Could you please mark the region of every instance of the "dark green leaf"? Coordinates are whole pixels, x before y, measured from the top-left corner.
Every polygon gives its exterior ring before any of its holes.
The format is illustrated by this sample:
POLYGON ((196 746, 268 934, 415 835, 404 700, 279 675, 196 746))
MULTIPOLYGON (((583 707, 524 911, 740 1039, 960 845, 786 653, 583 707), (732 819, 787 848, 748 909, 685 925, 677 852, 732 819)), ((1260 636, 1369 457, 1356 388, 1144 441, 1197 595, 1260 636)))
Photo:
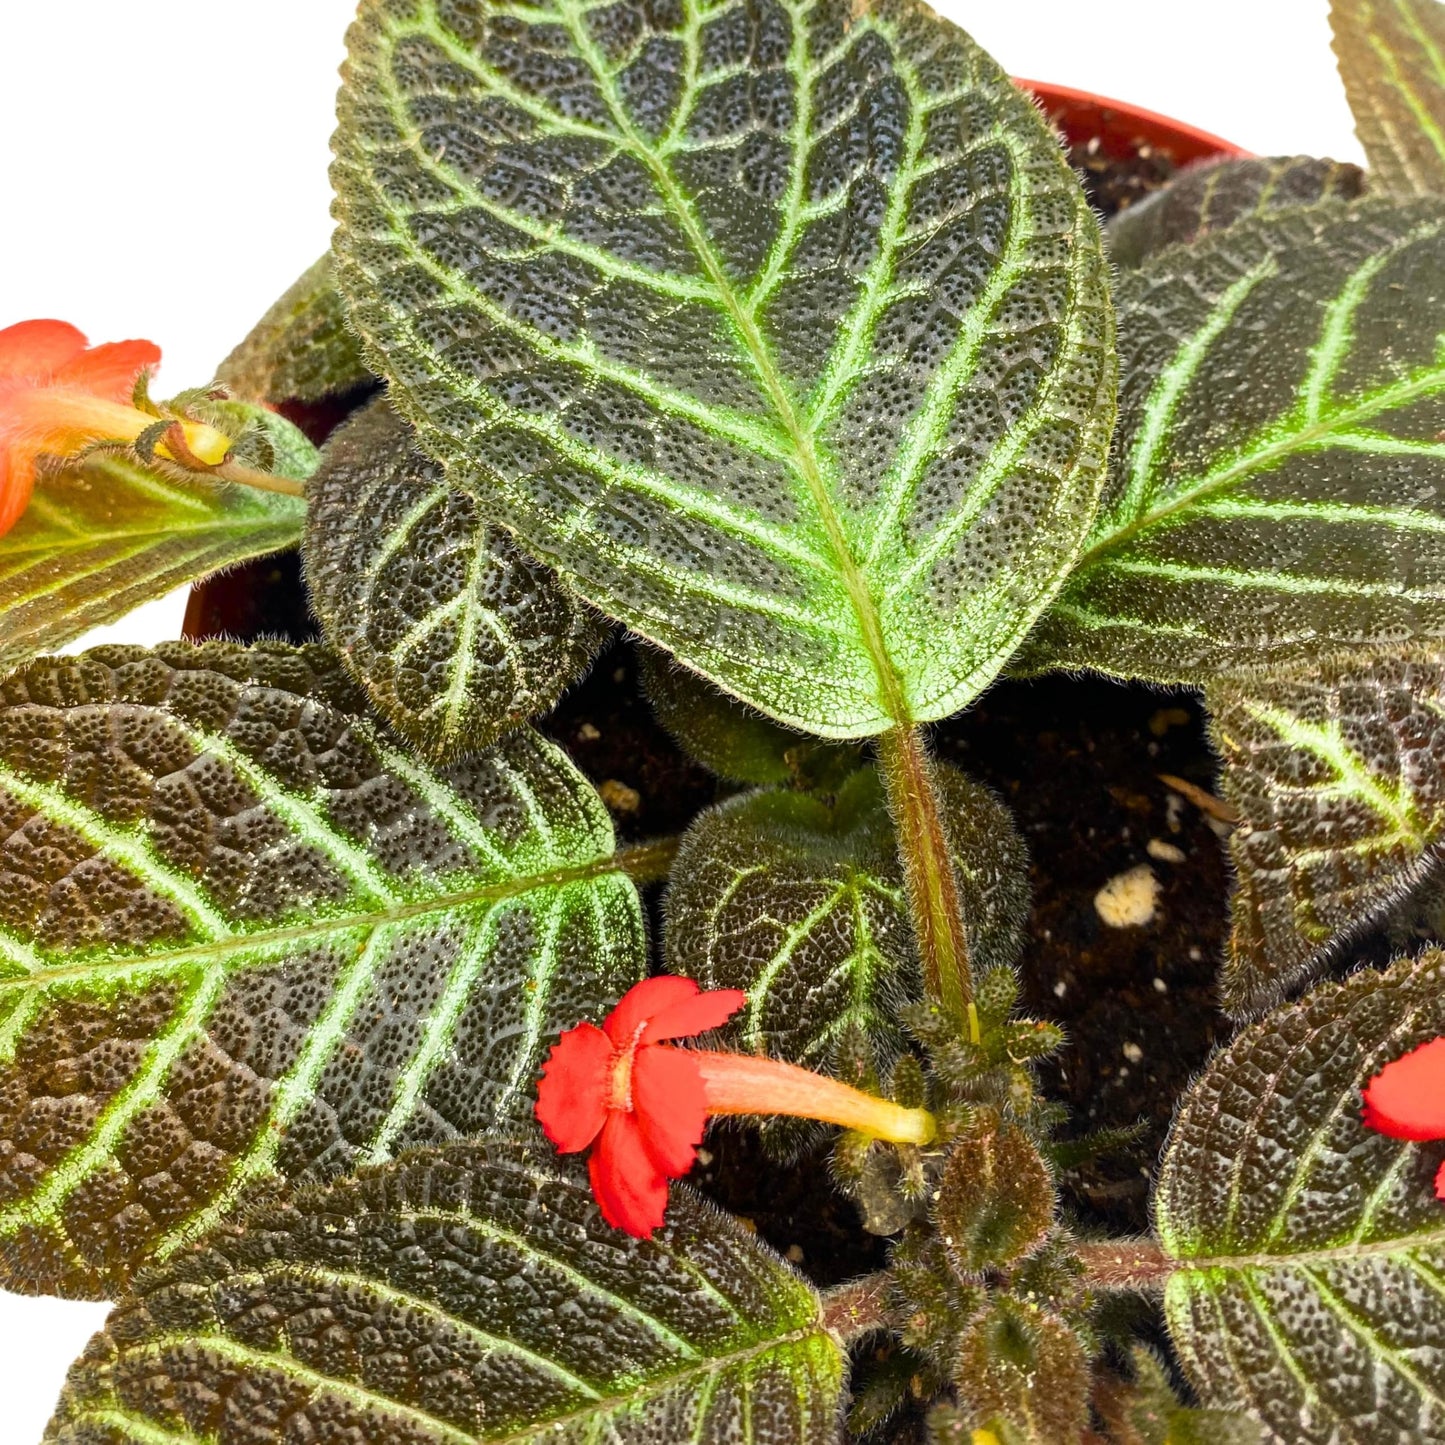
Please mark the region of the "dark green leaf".
POLYGON ((396 1150, 530 1116, 533 1075, 552 1032, 601 1013, 645 968, 639 899, 614 858, 611 824, 595 792, 553 746, 526 730, 449 771, 428 771, 380 734, 328 651, 176 644, 155 650, 101 649, 77 660, 32 664, 0 688, 0 1262, 6 1287, 104 1296, 141 1262, 203 1232, 248 1192, 281 1177, 315 1179, 396 1150))
POLYGON ((1055 1185, 1036 1146, 1018 1127, 989 1124, 959 1138, 951 1149, 939 1186, 933 1210, 945 1254, 954 1268, 965 1277, 1011 1264, 1040 1245, 1054 1219, 1055 1185))
POLYGON ((684 1189, 674 1193, 667 1226, 650 1243, 627 1238, 602 1222, 581 1171, 512 1143, 488 1142, 414 1154, 399 1163, 256 1212, 145 1276, 75 1367, 45 1440, 56 1445, 133 1441, 143 1445, 289 1445, 300 1441, 436 1445, 734 1442, 738 1445, 835 1445, 844 1388, 844 1355, 824 1327, 816 1294, 753 1235, 684 1189))
POLYGON ((1238 879, 1233 904, 1234 923, 1223 983, 1225 1002, 1230 1008, 1247 1008, 1276 1000, 1325 953, 1363 930, 1422 879, 1445 833, 1445 666, 1402 654, 1339 658, 1292 671, 1247 673, 1220 679, 1207 690, 1215 742, 1225 762, 1221 788, 1242 819, 1229 844, 1238 879))
POLYGON ((1329 985, 1249 1029, 1213 1061, 1181 1106, 1162 1165, 1156 1203, 1158 1238, 1178 1267, 1166 1287, 1170 1332, 1204 1404, 1248 1413, 1281 1445, 1396 1445, 1445 1439, 1445 1208, 1434 1194, 1433 1177, 1443 1155, 1440 1146, 1403 1143, 1367 1130, 1360 1121, 1361 1088, 1381 1066, 1445 1030, 1445 955, 1434 951, 1383 973, 1365 969, 1342 985, 1329 985))
POLYGON ((1105 1421, 1111 1445, 1259 1445, 1261 1435, 1257 1423, 1239 1414, 1183 1407, 1176 1395, 1165 1367, 1148 1349, 1138 1345, 1131 1353, 1135 1377, 1131 1388, 1107 1379, 1095 1393, 1095 1404, 1105 1421))
POLYGON ((347 322, 345 305, 335 283, 332 262, 328 254, 311 267, 283 294, 244 340, 219 367, 218 379, 241 397, 259 401, 314 401, 366 387, 373 379, 347 322))
MULTIPOLYGON (((877 773, 871 767, 853 775, 833 807, 809 795, 784 791, 747 793, 704 814, 689 830, 674 868, 667 903, 667 959, 670 970, 714 987, 744 988, 750 1000, 736 1027, 743 1047, 815 1067, 830 1067, 834 1042, 856 1027, 883 1043, 897 1035, 896 1009, 922 989, 894 834, 877 773)), ((977 966, 1012 961, 1019 949, 1028 903, 1025 849, 1006 811, 992 793, 950 768, 937 771, 977 966)))
POLYGON ((165 478, 121 456, 95 456, 79 468, 43 477, 22 520, 0 540, 0 676, 41 653, 56 651, 94 627, 116 622, 136 607, 220 569, 293 545, 299 537, 306 506, 298 499, 236 485, 165 478))
POLYGON ((338 277, 370 359, 449 477, 588 599, 772 717, 824 736, 858 736, 955 712, 990 682, 1062 581, 1095 509, 1113 413, 1112 321, 1098 230, 1054 137, 1033 105, 969 39, 915 0, 759 0, 745 7, 542 4, 498 8, 481 0, 363 0, 350 40, 337 146, 338 277))
POLYGON ((1084 667, 1164 682, 1200 682, 1230 667, 1313 658, 1328 650, 1445 633, 1445 203, 1362 202, 1355 205, 1296 208, 1267 221, 1244 222, 1188 248, 1172 248, 1123 278, 1118 290, 1124 387, 1117 459, 1105 505, 1075 576, 1026 649, 1025 668, 1084 667))
POLYGON ((1445 194, 1445 8, 1436 0, 1332 0, 1331 13, 1335 49, 1359 136, 1367 154, 1375 187, 1407 194, 1445 194))
POLYGON ((1359 198, 1365 177, 1357 166, 1303 156, 1214 160, 1191 166, 1154 194, 1117 215, 1106 227, 1105 236, 1110 258, 1121 267, 1134 267, 1167 246, 1195 241, 1247 219, 1264 216, 1294 206, 1315 204, 1332 199, 1348 201, 1359 198))
POLYGON ((506 531, 484 520, 473 498, 447 488, 439 466, 417 451, 410 427, 380 398, 336 433, 310 486, 303 557, 312 601, 326 635, 389 722, 431 756, 444 758, 486 746, 505 732, 552 707, 565 689, 585 671, 605 635, 605 623, 560 585, 551 571, 520 554, 506 531))

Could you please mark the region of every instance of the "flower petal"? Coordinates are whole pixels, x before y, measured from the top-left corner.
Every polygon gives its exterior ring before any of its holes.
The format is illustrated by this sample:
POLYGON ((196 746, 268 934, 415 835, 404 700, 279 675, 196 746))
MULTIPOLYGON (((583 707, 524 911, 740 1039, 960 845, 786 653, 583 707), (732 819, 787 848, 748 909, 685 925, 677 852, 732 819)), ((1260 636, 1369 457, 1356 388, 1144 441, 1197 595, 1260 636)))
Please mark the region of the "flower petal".
POLYGON ((1445 1138, 1445 1038, 1436 1038, 1389 1064, 1371 1079, 1364 1091, 1363 1121, 1367 1126, 1393 1138, 1422 1141, 1445 1138))
POLYGON ((34 456, 26 448, 7 445, 4 437, 0 434, 0 537, 9 532, 27 508, 33 492, 35 476, 34 456))
POLYGON ((663 1223, 668 1195, 667 1179, 656 1167, 646 1149, 634 1115, 615 1110, 609 1112, 600 1140, 589 1160, 589 1175, 594 1193, 604 1218, 609 1224, 639 1238, 647 1238, 663 1223))
POLYGON ((162 352, 154 343, 142 339, 101 345, 88 350, 59 367, 54 374, 55 384, 72 387, 123 404, 131 403, 137 380, 141 373, 159 366, 162 352))
POLYGON ((1438 1199, 1445 1201, 1445 1163, 1442 1163, 1436 1174, 1435 1183, 1435 1192, 1438 1199))
POLYGON ((700 990, 694 980, 672 976, 645 979, 628 990, 604 1022, 603 1028, 619 1049, 631 1046, 640 1027, 674 1003, 696 997, 700 990))
POLYGON ((707 1109, 701 1071, 696 1057, 688 1051, 661 1045, 640 1046, 634 1060, 631 1081, 633 1106, 644 1144, 655 1165, 668 1177, 681 1177, 691 1170, 706 1127, 707 1109))
POLYGON ((0 378, 19 378, 39 383, 49 380, 58 370, 82 354, 87 346, 87 338, 75 326, 56 320, 29 320, 0 330, 0 378))
POLYGON ((651 1016, 641 1037, 642 1044, 651 1044, 666 1040, 692 1036, 720 1026, 747 1004, 746 992, 733 989, 702 991, 692 997, 679 999, 651 1016))
POLYGON ((543 1076, 538 1086, 535 1113, 545 1132, 561 1153, 579 1152, 589 1146, 602 1130, 607 1116, 608 1075, 614 1050, 610 1039, 593 1024, 585 1022, 563 1033, 543 1067, 543 1076))

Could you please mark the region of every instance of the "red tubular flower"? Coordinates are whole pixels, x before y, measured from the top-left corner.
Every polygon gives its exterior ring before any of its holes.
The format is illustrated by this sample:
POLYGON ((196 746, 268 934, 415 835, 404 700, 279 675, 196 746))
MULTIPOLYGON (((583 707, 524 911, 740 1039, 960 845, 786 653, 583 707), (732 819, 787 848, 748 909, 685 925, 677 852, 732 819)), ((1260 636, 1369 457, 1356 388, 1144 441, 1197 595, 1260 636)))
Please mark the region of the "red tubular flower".
POLYGON ((599 1028, 585 1022, 564 1033, 545 1063, 535 1113, 547 1135, 563 1154, 593 1149, 588 1164, 593 1191, 606 1221, 637 1237, 648 1237, 663 1221, 670 1179, 683 1177, 691 1168, 709 1116, 728 1114, 785 1114, 821 1119, 902 1143, 927 1144, 936 1129, 931 1114, 874 1098, 839 1082, 784 1063, 753 1056, 672 1047, 668 1042, 718 1027, 746 1003, 746 994, 736 990, 701 991, 691 979, 661 976, 633 986, 599 1028))
MULTIPOLYGON (((42 453, 68 457, 97 441, 131 443, 157 424, 157 418, 131 404, 139 377, 159 365, 161 353, 152 342, 140 340, 89 347, 85 336, 69 323, 35 319, 0 330, 0 536, 9 531, 27 507, 34 487, 37 459, 42 453)), ((232 443, 223 434, 204 424, 178 422, 179 433, 170 448, 162 441, 156 452, 191 465, 216 466, 224 461, 232 443)))
MULTIPOLYGON (((1445 1139, 1445 1036, 1430 1041, 1391 1063, 1373 1077, 1364 1090, 1363 1122, 1369 1127, 1392 1138, 1421 1142, 1445 1139)), ((1435 1189, 1437 1197, 1445 1202, 1445 1163, 1436 1174, 1435 1189)))

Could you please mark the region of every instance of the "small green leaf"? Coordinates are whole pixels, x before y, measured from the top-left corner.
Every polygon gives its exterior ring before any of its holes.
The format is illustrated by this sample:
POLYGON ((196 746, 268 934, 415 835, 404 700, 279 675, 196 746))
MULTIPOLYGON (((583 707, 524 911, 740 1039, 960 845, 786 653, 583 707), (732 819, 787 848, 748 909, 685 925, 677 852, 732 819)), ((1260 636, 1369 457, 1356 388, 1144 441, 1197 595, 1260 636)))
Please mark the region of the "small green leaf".
POLYGON ((934 1212, 944 1253, 955 1270, 966 1278, 1009 1265, 1033 1251, 1043 1240, 1053 1222, 1056 1194, 1054 1182, 1035 1144, 1014 1125, 997 1126, 996 1120, 958 1139, 953 1145, 939 1183, 934 1212))
POLYGON ((567 0, 498 8, 481 0, 364 0, 350 37, 335 161, 337 275, 369 358, 450 479, 587 599, 771 717, 826 737, 855 737, 956 712, 996 676, 1075 558, 1098 498, 1114 409, 1112 319, 1097 225, 1044 117, 972 41, 916 0, 761 0, 755 7, 587 5, 567 0))
POLYGON ((314 401, 366 387, 374 380, 361 355, 360 347, 348 326, 345 305, 336 284, 329 254, 310 268, 278 300, 218 369, 218 380, 241 397, 259 401, 314 401))
POLYGON ((1404 1143, 1367 1130, 1360 1120, 1361 1088, 1384 1064, 1445 1031, 1445 955, 1435 951, 1382 972, 1364 970, 1268 1017, 1216 1056, 1185 1100, 1166 1149, 1156 1198, 1157 1235, 1177 1267, 1166 1288, 1167 1323, 1188 1374, 1206 1405, 1243 1412, 1263 1423, 1271 1442, 1390 1445, 1445 1437, 1445 1208, 1433 1193, 1441 1146, 1404 1143))
POLYGON ((1445 833, 1445 666, 1402 653, 1346 657, 1292 670, 1245 673, 1219 679, 1207 689, 1215 743, 1225 762, 1221 788, 1241 817, 1229 846, 1236 870, 1232 934, 1223 979, 1225 1005, 1239 1010, 1274 1002, 1329 951, 1360 932, 1422 880, 1445 833))
POLYGON ((1160 190, 1114 217, 1106 226, 1105 237, 1110 258, 1120 267, 1135 267, 1167 246, 1195 241, 1247 219, 1263 217, 1286 208, 1332 200, 1353 201, 1361 195, 1365 175, 1357 166, 1303 156, 1214 160, 1188 167, 1160 190))
POLYGON ((1258 1423, 1238 1414, 1185 1407, 1177 1398, 1168 1371, 1149 1349, 1137 1345, 1131 1352, 1134 1380, 1129 1388, 1114 1380, 1105 1380, 1093 1399, 1107 1427, 1110 1445, 1260 1445, 1261 1435, 1258 1423))
POLYGON ((0 543, 0 676, 40 654, 57 651, 94 627, 116 622, 136 607, 226 567, 291 546, 299 539, 306 505, 298 499, 231 484, 163 477, 119 455, 95 455, 80 467, 43 477, 25 514, 0 543))
POLYGON ((1025 649, 1022 671, 1081 667, 1168 683, 1199 683, 1233 667, 1313 658, 1329 651, 1445 633, 1445 203, 1367 202, 1299 208, 1229 228, 1190 247, 1169 249, 1122 278, 1118 290, 1123 398, 1116 466, 1099 520, 1072 580, 1025 649))
POLYGON ((614 857, 611 825, 597 795, 556 748, 525 729, 464 764, 432 772, 407 756, 364 717, 362 699, 327 650, 175 644, 155 650, 103 648, 78 659, 31 664, 0 687, 0 1276, 9 1289, 106 1296, 141 1263, 203 1233, 244 1196, 281 1178, 317 1179, 407 1148, 530 1117, 533 1078, 551 1033, 604 1011, 646 966, 639 898, 614 857))
POLYGON ((141 1445, 370 1441, 390 1445, 588 1445, 679 1445, 686 1441, 766 1445, 835 1445, 845 1380, 844 1353, 823 1326, 817 1294, 752 1234, 684 1189, 674 1192, 667 1224, 651 1242, 631 1239, 602 1222, 582 1171, 516 1144, 490 1141, 413 1154, 397 1164, 258 1210, 145 1277, 75 1366, 45 1439, 55 1445, 134 1441, 141 1445))
POLYGON ((1408 194, 1445 194, 1445 8, 1436 0, 1332 0, 1331 11, 1335 50, 1360 139, 1367 153, 1374 188, 1408 194))
POLYGON ((410 427, 380 398, 345 424, 329 443, 311 484, 303 556, 311 599, 326 636, 390 723, 431 756, 444 759, 488 745, 503 733, 552 708, 565 689, 586 670, 606 633, 606 624, 559 584, 553 572, 521 554, 506 531, 484 520, 474 500, 445 486, 440 467, 417 450, 410 427))
MULTIPOLYGON (((810 795, 785 791, 745 793, 702 815, 684 838, 667 898, 667 967, 710 988, 735 987, 748 992, 748 1006, 733 1026, 744 1048, 813 1067, 832 1068, 834 1044, 856 1027, 884 1046, 898 1038, 897 1008, 920 995, 921 983, 895 837, 878 775, 870 766, 851 777, 832 807, 810 795)), ((1028 903, 1025 847, 1004 807, 991 792, 949 767, 936 770, 977 967, 1012 961, 1019 950, 1028 903)))

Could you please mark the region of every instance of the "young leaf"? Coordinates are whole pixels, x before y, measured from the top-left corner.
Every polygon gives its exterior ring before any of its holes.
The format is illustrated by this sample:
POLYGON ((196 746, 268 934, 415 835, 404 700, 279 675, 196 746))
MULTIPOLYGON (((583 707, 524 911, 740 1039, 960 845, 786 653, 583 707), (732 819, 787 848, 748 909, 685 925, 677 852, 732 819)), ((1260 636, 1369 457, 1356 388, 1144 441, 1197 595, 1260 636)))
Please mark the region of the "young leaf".
POLYGON ((581 6, 565 0, 500 9, 477 0, 364 0, 350 38, 335 165, 338 276, 369 359, 389 377, 392 399, 459 486, 590 601, 772 717, 823 736, 859 736, 953 713, 990 682, 1055 591, 1095 508, 1113 415, 1112 321, 1097 227, 1054 137, 1030 100, 969 39, 915 0, 818 0, 739 7, 581 6))
POLYGON ((218 368, 217 379, 239 396, 256 401, 315 401, 368 386, 374 380, 347 323, 346 308, 334 279, 333 264, 328 254, 307 270, 279 299, 218 368))
POLYGON ((243 1439, 253 1445, 342 1440, 434 1445, 733 1442, 737 1445, 832 1445, 838 1436, 845 1372, 844 1353, 823 1326, 817 1294, 752 1234, 684 1189, 674 1194, 666 1227, 651 1241, 632 1240, 602 1222, 582 1171, 512 1143, 489 1141, 414 1154, 398 1163, 255 1212, 145 1277, 76 1364, 45 1438, 54 1445, 83 1445, 113 1439, 193 1445, 243 1439))
POLYGON ((311 598, 325 634, 390 723, 431 756, 445 758, 486 746, 506 731, 547 710, 588 667, 605 634, 605 623, 560 585, 552 572, 521 554, 504 529, 484 521, 473 498, 447 488, 439 465, 417 451, 411 429, 380 397, 335 434, 310 485, 303 557, 311 598))
MULTIPOLYGON (((896 1007, 918 996, 917 963, 893 828, 877 773, 869 767, 851 777, 832 808, 814 797, 794 792, 754 792, 728 801, 700 817, 683 840, 667 898, 666 958, 670 969, 712 988, 735 987, 748 992, 748 1006, 735 1025, 743 1048, 814 1067, 830 1067, 834 1043, 856 1027, 884 1043, 897 1034, 896 1007)), ((949 767, 936 770, 977 967, 1011 962, 1018 952, 1028 905, 1025 847, 1004 807, 990 791, 949 767)))
POLYGON ((1434 1196, 1433 1177, 1441 1158, 1439 1146, 1403 1143, 1366 1129, 1360 1120, 1361 1087, 1386 1063, 1445 1030, 1445 955, 1435 951, 1382 972, 1363 970, 1341 985, 1328 985, 1248 1030, 1213 1060, 1182 1105, 1163 1162, 1155 1205, 1160 1243, 1178 1267, 1165 1289, 1168 1328, 1204 1405, 1244 1412, 1262 1422, 1271 1440, 1291 1445, 1304 1440, 1360 1445, 1441 1439, 1445 1427, 1445 1206, 1434 1196))
POLYGON ((1236 666, 1311 658, 1329 649, 1445 635, 1445 299, 1445 203, 1368 202, 1300 208, 1232 227, 1191 247, 1170 249, 1123 278, 1118 290, 1124 393, 1116 469, 1091 541, 1069 585, 1028 646, 1022 668, 1082 667, 1169 683, 1196 683, 1236 666))
POLYGON ((1346 657, 1283 672, 1259 671, 1218 679, 1207 691, 1216 744, 1225 762, 1221 788, 1242 819, 1229 844, 1238 879, 1232 906, 1234 923, 1222 985, 1226 1005, 1237 1010, 1276 1001, 1321 955, 1358 933, 1420 881, 1434 861, 1445 830, 1445 666, 1398 652, 1369 657, 1346 657))
POLYGON ((1369 160, 1374 188, 1408 194, 1445 194, 1445 7, 1436 0, 1332 0, 1330 12, 1335 50, 1360 139, 1369 160))
POLYGON ((1108 255, 1120 267, 1135 267, 1167 246, 1195 241, 1247 219, 1262 217, 1293 206, 1310 205, 1333 199, 1351 201, 1360 197, 1365 176, 1357 166, 1303 156, 1214 160, 1189 167, 1160 190, 1114 217, 1105 228, 1108 255))
POLYGON ((553 746, 525 730, 464 764, 436 773, 413 761, 364 718, 360 697, 325 649, 171 645, 152 652, 119 647, 29 666, 0 687, 0 1274, 8 1288, 104 1297, 142 1262, 204 1232, 240 1198, 278 1177, 316 1179, 400 1149, 530 1117, 532 1082, 550 1033, 599 1013, 645 970, 640 901, 614 858, 611 825, 596 793, 553 746))
POLYGON ((136 607, 220 569, 293 545, 299 537, 306 506, 299 499, 228 483, 184 482, 162 476, 118 455, 95 455, 81 466, 45 477, 20 521, 0 542, 0 676, 39 654, 56 651, 94 627, 117 621, 136 607))

